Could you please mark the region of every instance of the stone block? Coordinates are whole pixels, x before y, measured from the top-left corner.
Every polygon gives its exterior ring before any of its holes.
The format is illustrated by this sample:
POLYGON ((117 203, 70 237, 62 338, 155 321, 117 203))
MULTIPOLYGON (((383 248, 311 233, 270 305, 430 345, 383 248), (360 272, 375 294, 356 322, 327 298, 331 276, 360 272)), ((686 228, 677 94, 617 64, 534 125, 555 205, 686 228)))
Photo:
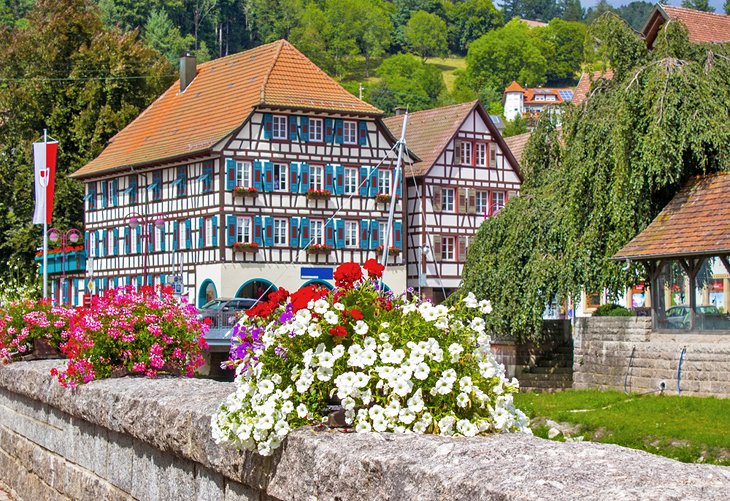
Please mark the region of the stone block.
POLYGON ((224 501, 225 497, 225 487, 226 481, 222 475, 202 466, 197 466, 195 474, 195 501, 224 501))
POLYGON ((152 501, 163 500, 160 496, 159 487, 157 483, 157 468, 155 464, 155 458, 157 451, 150 446, 139 441, 135 441, 133 447, 134 450, 132 474, 132 487, 130 494, 136 499, 152 501))
POLYGON ((131 492, 133 481, 134 440, 130 436, 117 433, 112 431, 108 431, 108 439, 106 451, 107 455, 104 459, 103 464, 99 462, 99 470, 93 470, 99 475, 107 479, 113 485, 125 492, 131 492))
POLYGON ((236 482, 228 481, 230 482, 226 482, 224 501, 261 501, 260 491, 248 487, 236 482))

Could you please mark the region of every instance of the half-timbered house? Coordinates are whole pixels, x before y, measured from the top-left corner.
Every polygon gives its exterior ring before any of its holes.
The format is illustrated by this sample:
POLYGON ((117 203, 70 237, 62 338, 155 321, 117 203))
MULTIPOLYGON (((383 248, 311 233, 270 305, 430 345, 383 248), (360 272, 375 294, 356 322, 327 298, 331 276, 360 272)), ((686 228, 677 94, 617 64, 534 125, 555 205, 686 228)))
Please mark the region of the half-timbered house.
MULTIPOLYGON (((460 285, 463 266, 470 241, 483 221, 500 211, 510 198, 518 194, 521 183, 521 176, 517 162, 481 104, 477 101, 412 113, 409 117, 406 136, 407 147, 422 160, 418 164, 404 164, 403 172, 407 188, 407 260, 408 286, 420 289, 423 295, 438 302, 450 294, 460 285)), ((384 122, 397 137, 401 134, 404 115, 387 118, 384 122)))
MULTIPOLYGON (((382 112, 350 94, 285 40, 198 65, 190 55, 181 59, 181 78, 138 117, 114 137, 101 155, 72 175, 86 184, 85 215, 87 251, 91 264, 86 274, 96 292, 122 284, 181 283, 184 290, 195 295, 199 305, 216 296, 257 297, 278 286, 293 290, 312 280, 331 286, 333 267, 344 261, 365 262, 383 245, 402 250, 403 207, 399 201, 390 239, 384 237, 388 195, 397 195, 400 188, 393 186, 395 140, 381 120, 382 112)), ((384 279, 387 286, 401 288, 406 286, 404 256, 394 249, 384 279)))

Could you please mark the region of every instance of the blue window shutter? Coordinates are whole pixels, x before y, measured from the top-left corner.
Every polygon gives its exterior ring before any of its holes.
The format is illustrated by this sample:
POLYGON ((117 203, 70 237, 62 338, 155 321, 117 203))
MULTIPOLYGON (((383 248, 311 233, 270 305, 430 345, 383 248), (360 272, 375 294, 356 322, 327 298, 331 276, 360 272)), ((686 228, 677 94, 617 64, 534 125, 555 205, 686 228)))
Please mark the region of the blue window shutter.
POLYGON ((153 183, 155 186, 153 192, 153 200, 161 200, 162 196, 162 171, 154 171, 153 174, 153 183))
POLYGON ((125 232, 124 241, 124 249, 125 255, 127 255, 131 254, 131 240, 132 242, 131 228, 126 228, 125 232))
POLYGON ((344 248, 344 244, 345 238, 344 240, 345 223, 343 219, 335 219, 336 227, 336 248, 344 248))
POLYGON ((264 224, 263 230, 264 234, 264 245, 268 247, 273 246, 273 217, 269 216, 266 216, 263 218, 264 224))
POLYGON ((378 236, 379 228, 379 222, 375 220, 370 220, 370 231, 371 235, 370 240, 370 249, 377 249, 379 240, 378 236))
POLYGON ((369 196, 373 197, 377 195, 378 185, 378 170, 373 168, 370 172, 369 189, 369 196))
POLYGON ((137 175, 131 175, 128 182, 129 198, 129 204, 137 204, 137 190, 138 192, 137 175))
POLYGON ((368 167, 360 167, 359 188, 359 193, 362 198, 368 196, 368 167))
POLYGON ((344 166, 340 165, 335 165, 335 183, 334 190, 335 194, 340 195, 344 194, 344 166))
POLYGON ((305 163, 300 164, 299 189, 299 193, 306 193, 309 189, 309 165, 305 163))
POLYGON ((105 181, 101 181, 102 187, 102 197, 101 204, 102 208, 107 208, 108 193, 107 186, 107 182, 105 181))
POLYGON ((112 246, 112 252, 115 256, 119 254, 119 230, 118 228, 114 228, 112 234, 113 241, 112 246))
POLYGON ((369 220, 360 220, 359 231, 360 229, 360 247, 363 249, 369 249, 369 238, 370 234, 369 227, 369 220))
POLYGON ((160 285, 165 286, 166 284, 166 275, 163 273, 164 274, 160 274, 160 285))
POLYGON ((192 247, 192 220, 188 219, 189 220, 185 220, 185 241, 186 249, 191 249, 192 247))
POLYGON ((300 140, 304 142, 309 141, 309 117, 301 116, 299 119, 299 130, 300 140))
POLYGON ((343 120, 341 119, 336 119, 335 122, 335 143, 340 144, 344 143, 343 142, 343 120))
POLYGON ((212 216, 212 243, 213 247, 217 247, 218 245, 219 240, 218 231, 218 216, 212 216))
POLYGON ((253 164, 253 187, 259 192, 263 191, 263 164, 261 160, 256 160, 253 164))
MULTIPOLYGON (((402 171, 399 172, 399 173, 397 186, 396 184, 395 189, 395 193, 397 197, 400 197, 402 192, 401 187, 403 183, 402 171)), ((394 183, 395 181, 395 173, 394 171, 393 178, 394 183)))
POLYGON ((334 166, 330 164, 326 164, 324 170, 324 177, 325 175, 324 184, 324 188, 331 193, 334 193, 334 166))
POLYGON ((334 247, 335 243, 335 227, 333 219, 328 219, 325 224, 325 243, 327 246, 334 247))
POLYGON ((149 222, 147 230, 147 235, 148 253, 150 253, 154 251, 154 244, 156 235, 155 234, 155 229, 153 224, 149 222))
POLYGON ((294 141, 298 140, 298 117, 294 115, 288 117, 289 135, 289 140, 294 141))
POLYGON ((226 190, 233 190, 236 184, 235 173, 235 160, 228 158, 230 159, 226 159, 225 176, 226 174, 226 190))
POLYGON ((202 193, 212 193, 214 184, 213 175, 213 162, 210 160, 203 162, 202 175, 203 180, 202 183, 202 193))
POLYGON ((237 232, 237 220, 236 216, 232 215, 226 215, 226 224, 227 228, 226 233, 226 246, 232 246, 236 242, 237 232))
POLYGON ((88 231, 84 231, 84 245, 87 256, 91 255, 90 254, 89 234, 89 232, 88 231))
POLYGON ((138 254, 142 252, 143 239, 142 238, 142 230, 141 225, 137 227, 135 232, 136 234, 136 251, 138 254))
POLYGON ((273 119, 272 114, 268 113, 263 113, 263 125, 262 123, 263 130, 263 137, 268 140, 272 139, 273 129, 273 119))
POLYGON ((289 176, 289 184, 290 192, 295 193, 299 191, 299 185, 298 187, 299 177, 299 163, 295 162, 290 163, 289 176))
POLYGON ((178 251, 180 247, 179 242, 179 222, 177 221, 173 221, 173 227, 172 250, 178 251))
POLYGON ((299 243, 299 247, 304 248, 309 246, 309 241, 310 237, 309 230, 310 225, 309 218, 303 217, 300 220, 300 229, 299 236, 300 234, 299 243))
POLYGON ((402 250, 403 247, 402 242, 402 223, 399 221, 394 221, 394 239, 393 246, 397 248, 402 250))
POLYGON ((273 192, 273 163, 270 161, 263 161, 263 174, 264 172, 263 187, 265 192, 273 192))
POLYGON ((358 143, 361 147, 367 145, 368 141, 368 125, 367 121, 361 120, 358 123, 358 143))
POLYGON ((164 252, 165 250, 166 252, 166 228, 164 227, 158 230, 157 231, 157 236, 160 240, 160 250, 164 252))
POLYGON ((254 225, 253 232, 254 242, 260 246, 264 245, 263 244, 262 223, 262 216, 254 216, 253 221, 254 225))
POLYGON ((117 205, 118 207, 118 179, 114 179, 112 182, 112 195, 111 193, 112 201, 112 206, 116 207, 117 205))
POLYGON ((292 217, 289 222, 290 232, 289 243, 290 241, 290 247, 296 248, 299 247, 299 217, 292 217))
POLYGON ((103 290, 105 290, 105 291, 109 289, 109 281, 107 277, 103 278, 103 283, 102 281, 103 286, 103 290))
POLYGON ((101 252, 101 256, 107 257, 108 253, 107 231, 107 229, 102 231, 101 252))
POLYGON ((324 135, 325 143, 332 143, 334 135, 333 123, 333 119, 329 118, 325 118, 324 123, 324 135))
POLYGON ((199 219, 198 243, 198 248, 200 248, 201 249, 205 247, 205 218, 201 217, 199 219))

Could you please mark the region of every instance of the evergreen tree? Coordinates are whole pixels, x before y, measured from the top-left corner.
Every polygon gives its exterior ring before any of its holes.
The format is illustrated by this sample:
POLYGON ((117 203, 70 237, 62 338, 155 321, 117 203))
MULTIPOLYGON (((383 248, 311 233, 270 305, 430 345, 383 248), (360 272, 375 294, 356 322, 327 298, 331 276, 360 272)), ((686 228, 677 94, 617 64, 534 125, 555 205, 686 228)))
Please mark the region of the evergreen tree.
POLYGON ((715 8, 709 5, 709 0, 682 0, 681 6, 687 8, 707 12, 715 12, 715 8))
POLYGON ((453 4, 445 2, 446 14, 449 23, 448 27, 449 47, 453 53, 464 54, 470 43, 493 29, 504 25, 504 16, 494 5, 491 0, 464 0, 453 4))
POLYGON ((582 21, 585 16, 585 9, 583 9, 580 0, 561 0, 559 8, 561 12, 561 18, 567 21, 582 21))
POLYGON ((419 11, 414 13, 405 28, 404 34, 406 44, 412 52, 420 56, 424 61, 429 57, 444 56, 447 52, 447 36, 446 23, 438 16, 423 11, 419 11))

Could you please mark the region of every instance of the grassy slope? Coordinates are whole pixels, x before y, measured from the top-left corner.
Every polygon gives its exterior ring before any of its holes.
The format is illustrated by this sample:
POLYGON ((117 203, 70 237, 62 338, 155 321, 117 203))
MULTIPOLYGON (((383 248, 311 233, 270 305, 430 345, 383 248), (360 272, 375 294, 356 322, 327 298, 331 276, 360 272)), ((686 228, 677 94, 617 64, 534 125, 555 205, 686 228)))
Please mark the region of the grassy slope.
MULTIPOLYGON (((449 57, 445 58, 431 58, 426 60, 427 63, 436 65, 442 71, 445 83, 448 91, 452 91, 456 77, 455 72, 460 69, 463 70, 466 68, 466 61, 464 57, 449 57)), ((350 81, 361 82, 371 84, 377 83, 380 79, 375 74, 375 70, 383 60, 381 59, 373 59, 370 63, 370 67, 369 76, 366 75, 364 58, 356 58, 356 65, 352 73, 345 78, 345 81, 350 81)))
MULTIPOLYGON (((578 391, 569 391, 555 394, 518 394, 514 400, 531 418, 545 417, 556 421, 581 425, 581 434, 588 440, 613 443, 627 447, 639 449, 687 462, 708 462, 730 465, 730 399, 666 396, 644 396, 628 395, 618 392, 578 391), (577 409, 587 409, 587 412, 569 412, 577 409)), ((548 427, 538 427, 535 431, 537 435, 546 436, 548 427)))

